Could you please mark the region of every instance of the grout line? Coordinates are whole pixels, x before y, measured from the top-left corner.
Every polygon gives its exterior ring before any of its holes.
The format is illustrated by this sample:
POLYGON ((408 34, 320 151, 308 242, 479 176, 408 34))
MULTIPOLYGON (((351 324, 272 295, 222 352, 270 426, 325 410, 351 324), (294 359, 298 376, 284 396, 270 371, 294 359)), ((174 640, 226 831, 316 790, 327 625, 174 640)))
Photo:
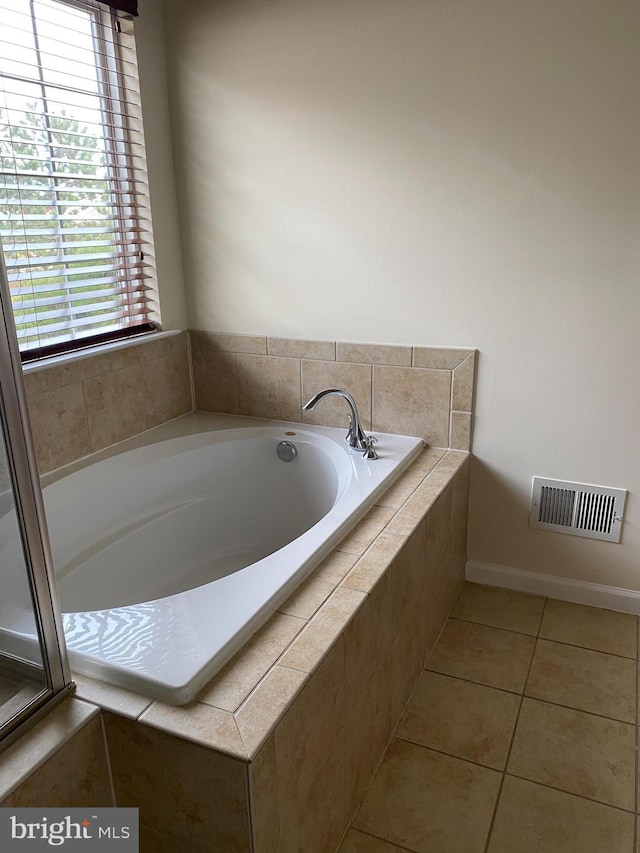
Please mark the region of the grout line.
MULTIPOLYGON (((255 853, 258 848, 258 831, 255 813, 255 807, 254 800, 256 799, 254 789, 255 787, 252 763, 256 761, 257 757, 268 745, 268 738, 252 762, 251 760, 247 763, 244 776, 245 776, 245 800, 247 804, 247 813, 249 829, 249 849, 250 853, 255 853)), ((274 765, 275 763, 275 747, 274 749, 274 765)), ((279 825, 279 809, 278 811, 278 827, 279 825)), ((276 803, 278 802, 276 794, 276 803)))
MULTIPOLYGON (((448 624, 452 617, 451 615, 464 589, 464 581, 461 589, 446 617, 431 648, 426 655, 423 661, 422 670, 424 672, 436 672, 438 671, 429 669, 429 663, 443 635, 448 624)), ((446 673, 436 673, 443 675, 449 675, 446 673)), ((447 676, 452 678, 458 676, 447 676)))
POLYGON ((454 620, 468 623, 507 632, 521 636, 535 637, 541 640, 559 645, 569 646, 573 648, 582 649, 600 654, 618 658, 624 660, 637 660, 637 658, 632 657, 585 646, 579 645, 575 643, 566 642, 540 635, 539 631, 535 634, 529 634, 511 629, 497 626, 452 615, 448 617, 454 620))
POLYGON ((614 809, 625 814, 634 814, 634 808, 628 809, 605 801, 592 798, 561 788, 551 785, 523 776, 510 772, 503 775, 528 782, 534 785, 571 796, 587 802, 603 806, 607 808, 614 809))
POLYGON ((479 625, 483 627, 490 628, 499 631, 507 632, 522 637, 538 638, 538 634, 525 633, 523 632, 488 624, 483 622, 475 621, 468 619, 451 615, 449 618, 456 621, 465 622, 474 625, 479 625))
POLYGON ((374 366, 372 363, 371 368, 371 380, 370 403, 370 416, 371 422, 370 431, 373 432, 375 431, 374 422, 374 410, 375 388, 375 375, 374 366))
POLYGON ((585 650, 585 651, 606 656, 614 657, 620 660, 635 661, 635 659, 628 656, 589 647, 578 645, 574 643, 565 642, 563 641, 540 636, 539 638, 544 642, 562 646, 567 646, 572 648, 585 650))
POLYGON ((613 717, 603 714, 566 704, 529 694, 524 693, 522 698, 527 698, 537 702, 584 714, 628 726, 634 726, 635 724, 627 720, 623 720, 617 717, 613 717))
POLYGON ((89 448, 90 453, 94 453, 93 441, 90 428, 88 414, 88 410, 85 389, 85 379, 80 380, 83 405, 83 410, 89 448))
POLYGON ((234 414, 240 414, 240 383, 239 370, 237 358, 237 353, 233 353, 231 353, 233 364, 234 388, 234 396, 235 410, 234 414))
MULTIPOLYGON (((501 773, 502 778, 490 827, 485 848, 485 853, 488 847, 503 786, 506 775, 544 788, 571 796, 587 802, 592 803, 616 810, 625 814, 633 814, 636 809, 627 809, 609 802, 592 798, 555 786, 540 782, 540 781, 516 774, 498 770, 494 767, 477 762, 428 746, 405 739, 395 734, 393 738, 402 741, 418 748, 433 752, 486 769, 501 773)), ((359 828, 355 831, 362 832, 359 828)))
MULTIPOLYGON (((488 689, 512 695, 522 696, 537 702, 568 710, 573 711, 628 726, 633 726, 635 723, 616 717, 610 716, 563 703, 534 695, 493 685, 486 682, 476 681, 470 678, 452 674, 444 671, 426 668, 425 671, 430 673, 488 689)), ((526 691, 526 681, 523 690, 526 691)), ((534 645, 534 654, 536 649, 534 645)))
MULTIPOLYGON (((254 761, 259 753, 267 743, 272 733, 268 734, 261 744, 255 755, 252 757, 249 749, 242 735, 242 733, 234 712, 232 713, 233 721, 241 743, 246 753, 246 759, 243 760, 247 767, 254 761)), ((249 807, 249 821, 251 824, 251 810, 249 807)), ((248 768, 247 773, 248 775, 248 768)))
POLYGON ((454 369, 449 370, 450 376, 449 410, 449 427, 448 440, 449 448, 451 448, 453 433, 453 413, 454 409, 453 405, 454 399, 454 369))
MULTIPOLYGON (((401 851, 405 851, 408 853, 415 853, 414 849, 399 844, 395 841, 391 841, 381 836, 377 836, 370 832, 361 829, 357 829, 351 825, 350 825, 342 840, 344 840, 350 829, 369 838, 375 839, 383 842, 387 845, 392 845, 397 849, 401 851)), ((341 845, 337 848, 340 850, 341 845)))
POLYGON ((100 711, 100 721, 107 768, 109 783, 113 806, 117 808, 117 802, 110 753, 103 708, 100 711))
POLYGON ((529 777, 523 776, 513 772, 507 772, 506 769, 502 770, 490 765, 451 752, 418 742, 395 732, 394 738, 414 746, 459 760, 477 766, 500 773, 504 777, 509 776, 538 785, 538 786, 561 792, 577 798, 609 807, 628 814, 634 811, 631 809, 626 809, 621 806, 614 805, 608 802, 585 796, 566 789, 551 785, 529 777))
POLYGON ((432 752, 485 769, 504 775, 505 771, 497 767, 474 760, 468 757, 451 752, 449 752, 444 749, 425 744, 401 735, 397 731, 399 722, 394 734, 394 739, 418 748, 432 752))
POLYGON ((470 678, 452 674, 438 670, 430 669, 425 669, 425 671, 433 674, 460 681, 465 683, 483 687, 487 689, 505 693, 508 695, 514 695, 518 696, 522 695, 521 691, 515 690, 509 690, 503 687, 499 687, 485 682, 475 681, 470 678))
POLYGON ((191 335, 188 329, 186 333, 187 349, 187 360, 189 373, 189 377, 191 396, 191 412, 196 412, 196 397, 195 382, 193 360, 193 351, 191 335))
POLYGON ((526 676, 524 682, 520 698, 520 702, 507 753, 499 789, 495 804, 494 809, 485 844, 484 853, 487 853, 489 846, 497 814, 498 806, 500 802, 509 763, 517 731, 526 689, 536 651, 539 634, 547 604, 549 598, 545 598, 538 628, 534 640, 534 645, 532 651, 526 676))

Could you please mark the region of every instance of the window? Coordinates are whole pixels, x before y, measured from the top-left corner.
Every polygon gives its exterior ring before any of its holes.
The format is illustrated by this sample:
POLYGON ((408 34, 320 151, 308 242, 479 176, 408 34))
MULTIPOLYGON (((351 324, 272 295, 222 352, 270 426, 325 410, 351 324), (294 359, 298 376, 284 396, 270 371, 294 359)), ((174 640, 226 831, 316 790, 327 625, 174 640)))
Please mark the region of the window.
POLYGON ((94 0, 0 0, 0 234, 10 286, 20 349, 24 360, 36 358, 158 328, 158 316, 141 113, 132 19, 94 0))

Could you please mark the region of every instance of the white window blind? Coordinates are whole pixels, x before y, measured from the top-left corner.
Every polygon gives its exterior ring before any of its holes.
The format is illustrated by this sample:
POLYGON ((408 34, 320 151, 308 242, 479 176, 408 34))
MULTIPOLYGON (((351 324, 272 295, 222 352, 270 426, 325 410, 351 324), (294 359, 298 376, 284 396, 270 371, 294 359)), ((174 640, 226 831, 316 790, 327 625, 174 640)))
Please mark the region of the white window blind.
POLYGON ((20 348, 27 357, 37 357, 157 328, 159 320, 137 66, 132 20, 93 0, 0 0, 0 240, 4 251, 20 348))

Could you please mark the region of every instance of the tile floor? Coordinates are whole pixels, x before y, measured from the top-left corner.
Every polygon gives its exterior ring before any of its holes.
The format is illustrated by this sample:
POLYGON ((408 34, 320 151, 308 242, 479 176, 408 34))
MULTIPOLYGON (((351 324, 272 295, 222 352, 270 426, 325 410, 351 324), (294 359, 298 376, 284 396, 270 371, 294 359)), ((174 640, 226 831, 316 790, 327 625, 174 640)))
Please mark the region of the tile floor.
POLYGON ((636 756, 638 664, 637 616, 467 583, 456 604, 342 846, 339 853, 394 853, 411 850, 420 853, 640 853, 636 829, 638 805, 636 756))

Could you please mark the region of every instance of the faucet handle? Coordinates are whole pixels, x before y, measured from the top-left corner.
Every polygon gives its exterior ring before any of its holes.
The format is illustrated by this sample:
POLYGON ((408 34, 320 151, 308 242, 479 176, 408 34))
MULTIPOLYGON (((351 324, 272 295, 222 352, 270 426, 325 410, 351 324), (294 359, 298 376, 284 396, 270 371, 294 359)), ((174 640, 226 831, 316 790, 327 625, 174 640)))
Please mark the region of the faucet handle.
POLYGON ((378 439, 373 436, 366 436, 364 440, 365 451, 362 458, 374 460, 379 458, 378 454, 374 448, 373 445, 378 443, 378 439))

